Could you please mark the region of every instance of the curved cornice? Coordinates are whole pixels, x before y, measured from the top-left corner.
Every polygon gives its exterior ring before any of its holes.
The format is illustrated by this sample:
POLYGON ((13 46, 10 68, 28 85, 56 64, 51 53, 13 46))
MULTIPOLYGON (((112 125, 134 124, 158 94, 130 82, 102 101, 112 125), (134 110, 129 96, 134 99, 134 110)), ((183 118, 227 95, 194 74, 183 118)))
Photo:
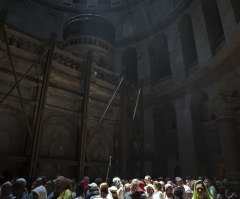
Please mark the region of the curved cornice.
POLYGON ((176 17, 180 15, 192 2, 192 0, 182 0, 182 3, 181 3, 167 16, 161 21, 153 25, 146 30, 142 32, 137 33, 128 37, 123 38, 115 41, 115 45, 116 47, 120 47, 126 45, 132 44, 132 43, 140 41, 149 37, 155 33, 168 26, 176 19, 176 17))
MULTIPOLYGON (((61 5, 58 5, 54 3, 52 3, 47 0, 33 0, 36 2, 52 8, 59 10, 76 14, 101 14, 108 13, 125 9, 133 6, 136 5, 136 2, 134 2, 130 5, 123 7, 109 8, 103 9, 99 9, 93 10, 95 9, 79 8, 73 8, 61 5)), ((144 0, 140 0, 142 1, 144 0)))
MULTIPOLYGON (((151 105, 153 100, 158 100, 161 98, 175 96, 182 92, 189 87, 193 86, 204 78, 206 78, 210 77, 215 74, 215 73, 218 69, 220 70, 225 68, 222 67, 228 67, 229 69, 229 63, 231 63, 231 60, 239 60, 238 58, 240 54, 240 40, 239 36, 240 32, 240 26, 238 26, 235 31, 235 33, 222 49, 213 57, 209 61, 205 66, 201 67, 201 69, 193 74, 192 75, 181 82, 170 87, 167 87, 161 90, 145 95, 144 98, 145 103, 151 105)), ((237 62, 240 63, 240 61, 237 62)))

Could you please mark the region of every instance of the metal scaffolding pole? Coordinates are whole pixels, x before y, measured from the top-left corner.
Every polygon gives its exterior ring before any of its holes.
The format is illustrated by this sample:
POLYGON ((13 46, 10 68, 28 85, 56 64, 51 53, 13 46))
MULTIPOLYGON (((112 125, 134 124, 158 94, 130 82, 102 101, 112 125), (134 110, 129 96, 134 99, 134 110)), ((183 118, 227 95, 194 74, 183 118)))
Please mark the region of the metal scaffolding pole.
POLYGON ((84 175, 85 162, 86 154, 86 145, 87 127, 88 112, 89 102, 90 85, 91 79, 92 63, 93 55, 93 51, 91 50, 88 51, 87 59, 87 63, 85 69, 85 78, 86 76, 84 87, 84 96, 82 106, 81 125, 81 152, 79 164, 79 179, 82 179, 84 175))
MULTIPOLYGON (((122 137, 121 141, 122 149, 122 176, 125 177, 126 177, 126 173, 127 155, 127 148, 126 150, 127 145, 126 140, 127 142, 126 133, 126 124, 127 106, 127 93, 126 82, 127 81, 123 80, 121 91, 121 125, 121 133, 122 137)), ((125 67, 122 68, 124 68, 123 75, 125 78, 125 67)))
POLYGON ((120 80, 120 81, 117 87, 113 93, 113 94, 108 103, 100 119, 95 126, 91 131, 90 133, 89 131, 89 136, 87 140, 86 141, 87 145, 89 144, 92 139, 96 129, 97 129, 97 128, 101 123, 105 115, 113 100, 116 95, 116 94, 118 91, 123 81, 124 77, 123 76, 120 80))
POLYGON ((44 114, 45 107, 49 82, 51 69, 54 52, 56 43, 56 40, 57 34, 52 32, 49 44, 50 47, 47 56, 46 60, 45 69, 43 76, 42 86, 41 88, 40 97, 37 109, 36 120, 34 128, 34 137, 32 146, 32 150, 30 166, 29 171, 29 177, 28 182, 32 182, 33 178, 34 176, 35 178, 37 164, 40 145, 42 126, 42 122, 44 114))
POLYGON ((141 139, 140 137, 141 143, 142 148, 141 146, 140 149, 140 154, 142 154, 141 157, 141 171, 142 175, 144 175, 145 167, 144 161, 145 163, 144 156, 145 147, 144 138, 144 114, 143 97, 143 85, 142 81, 140 81, 139 86, 140 87, 142 91, 139 98, 139 105, 140 121, 140 133, 141 139))

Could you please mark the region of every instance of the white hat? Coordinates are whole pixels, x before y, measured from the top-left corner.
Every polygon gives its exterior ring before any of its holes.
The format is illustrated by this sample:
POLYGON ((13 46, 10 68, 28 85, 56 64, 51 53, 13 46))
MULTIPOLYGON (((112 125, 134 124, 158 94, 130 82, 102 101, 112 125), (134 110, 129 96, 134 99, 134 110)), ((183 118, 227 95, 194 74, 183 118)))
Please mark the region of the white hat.
POLYGON ((46 199, 47 197, 47 192, 45 187, 41 185, 32 190, 32 192, 36 193, 39 197, 39 199, 46 199))
POLYGON ((165 190, 167 190, 167 188, 172 187, 172 188, 174 187, 170 184, 166 184, 165 186, 165 190))

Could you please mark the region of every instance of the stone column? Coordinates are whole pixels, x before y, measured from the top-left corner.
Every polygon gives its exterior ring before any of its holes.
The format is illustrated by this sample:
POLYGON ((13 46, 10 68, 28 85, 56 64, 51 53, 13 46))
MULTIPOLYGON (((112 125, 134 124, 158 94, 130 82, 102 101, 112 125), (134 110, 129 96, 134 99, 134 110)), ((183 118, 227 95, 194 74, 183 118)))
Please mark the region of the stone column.
POLYGON ((226 176, 228 178, 231 180, 236 181, 240 181, 240 166, 239 149, 236 140, 236 131, 234 121, 234 109, 238 104, 236 99, 230 96, 226 96, 220 95, 222 96, 219 96, 213 100, 213 111, 216 113, 217 117, 217 124, 220 141, 222 152, 223 157, 226 176))
POLYGON ((194 141, 192 125, 192 120, 190 106, 190 102, 191 96, 186 94, 183 95, 178 97, 174 102, 174 104, 176 112, 177 128, 179 145, 180 167, 181 165, 181 174, 183 177, 187 176, 191 175, 189 176, 195 177, 197 174, 196 156, 195 155, 194 141))

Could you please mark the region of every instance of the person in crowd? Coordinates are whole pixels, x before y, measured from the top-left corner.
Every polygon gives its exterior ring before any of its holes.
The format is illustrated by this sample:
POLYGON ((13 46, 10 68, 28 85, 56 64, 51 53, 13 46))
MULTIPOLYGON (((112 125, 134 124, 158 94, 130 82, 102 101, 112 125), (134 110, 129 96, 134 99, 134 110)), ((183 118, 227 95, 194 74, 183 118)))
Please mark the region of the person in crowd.
POLYGON ((71 189, 73 197, 74 198, 76 198, 76 191, 75 193, 76 189, 76 180, 75 179, 71 179, 71 189))
POLYGON ((183 181, 181 177, 176 177, 175 179, 176 183, 178 186, 179 187, 183 190, 183 194, 182 195, 183 199, 188 199, 188 194, 187 196, 186 191, 188 187, 187 186, 183 184, 183 181))
POLYGON ((25 193, 25 189, 24 185, 20 182, 19 181, 15 181, 12 185, 12 191, 13 199, 29 199, 30 197, 25 193))
POLYGON ((174 190, 174 199, 183 199, 183 188, 182 188, 178 186, 178 188, 177 186, 174 190))
POLYGON ((192 199, 193 192, 192 191, 189 186, 188 189, 187 188, 186 193, 188 197, 188 199, 192 199))
POLYGON ((104 182, 103 181, 102 178, 97 178, 96 177, 95 182, 100 189, 100 184, 104 182))
POLYGON ((76 185, 76 199, 84 199, 85 198, 84 189, 84 184, 80 182, 79 181, 76 185))
POLYGON ((46 188, 42 185, 41 185, 37 187, 32 190, 32 199, 46 199, 47 197, 47 192, 46 188))
POLYGON ((141 199, 142 195, 139 191, 138 193, 138 179, 133 179, 131 182, 130 192, 128 192, 124 195, 124 199, 141 199))
POLYGON ((144 189, 145 185, 144 182, 139 180, 138 183, 138 193, 139 191, 142 195, 141 198, 144 199, 148 198, 147 197, 144 189))
POLYGON ((197 180, 192 180, 190 183, 190 187, 193 193, 194 189, 194 185, 196 181, 197 180))
POLYGON ((47 191, 47 199, 52 199, 52 198, 54 194, 54 182, 52 180, 48 180, 50 181, 47 181, 45 186, 47 191))
POLYGON ((217 195, 217 192, 215 188, 212 184, 211 180, 207 178, 207 179, 204 180, 204 182, 207 187, 209 192, 213 199, 216 199, 217 195))
POLYGON ((163 199, 174 199, 173 190, 173 186, 172 185, 167 183, 165 186, 165 193, 163 195, 163 199))
POLYGON ((164 181, 159 181, 159 182, 161 185, 161 189, 162 193, 165 192, 165 185, 164 181))
POLYGON ((90 196, 89 187, 86 180, 82 180, 80 181, 84 186, 84 194, 86 198, 89 194, 90 196))
MULTIPOLYGON (((130 190, 131 184, 127 183, 124 185, 124 195, 123 193, 124 197, 126 193, 129 192, 130 192, 130 190)), ((143 187, 143 191, 144 193, 144 189, 143 187)), ((143 182, 143 184, 144 184, 144 183, 143 182)))
POLYGON ((112 198, 114 199, 118 199, 117 188, 118 187, 112 186, 109 188, 109 193, 112 198))
POLYGON ((23 187, 24 185, 25 194, 29 195, 28 194, 28 191, 26 185, 27 187, 27 183, 25 178, 17 178, 16 181, 22 183, 23 187))
MULTIPOLYGON (((154 198, 156 191, 153 185, 151 184, 149 184, 145 187, 147 199, 154 199, 154 198)), ((157 196, 156 199, 158 199, 157 196)))
POLYGON ((225 178, 223 181, 222 186, 221 185, 220 189, 223 189, 226 197, 229 199, 232 199, 237 198, 237 194, 236 193, 233 189, 229 184, 228 179, 225 178))
POLYGON ((72 183, 71 185, 71 180, 69 178, 63 177, 62 179, 61 177, 60 184, 60 190, 61 192, 57 199, 73 199, 73 197, 71 189, 72 183))
POLYGON ((89 183, 90 185, 90 178, 87 176, 85 176, 84 179, 88 185, 89 183))
POLYGON ((194 190, 192 199, 213 199, 211 195, 209 193, 208 189, 202 180, 199 180, 195 182, 194 186, 194 190))
POLYGON ((3 183, 1 187, 0 199, 12 199, 12 183, 10 181, 6 181, 8 182, 3 183))
POLYGON ((144 179, 145 185, 148 186, 146 185, 151 184, 152 180, 151 181, 151 176, 150 175, 146 175, 144 179))
POLYGON ((102 198, 100 196, 99 189, 96 183, 92 183, 90 187, 90 197, 91 195, 90 199, 95 199, 102 198))
POLYGON ((156 191, 155 196, 156 199, 163 199, 163 195, 162 191, 163 189, 161 188, 163 188, 161 183, 157 181, 155 181, 154 180, 153 185, 156 191))
POLYGON ((31 189, 33 189, 41 185, 45 186, 45 185, 47 181, 45 176, 41 176, 37 178, 36 179, 33 183, 31 189))
POLYGON ((113 186, 116 186, 117 187, 118 199, 123 199, 123 186, 121 182, 121 179, 119 177, 115 177, 114 179, 113 177, 113 186))
POLYGON ((53 179, 54 185, 54 192, 52 198, 53 199, 57 199, 59 196, 61 192, 61 180, 65 177, 61 176, 58 176, 54 181, 53 179))
POLYGON ((107 183, 101 183, 100 186, 100 197, 103 199, 112 199, 111 195, 109 193, 108 188, 109 188, 107 183))

